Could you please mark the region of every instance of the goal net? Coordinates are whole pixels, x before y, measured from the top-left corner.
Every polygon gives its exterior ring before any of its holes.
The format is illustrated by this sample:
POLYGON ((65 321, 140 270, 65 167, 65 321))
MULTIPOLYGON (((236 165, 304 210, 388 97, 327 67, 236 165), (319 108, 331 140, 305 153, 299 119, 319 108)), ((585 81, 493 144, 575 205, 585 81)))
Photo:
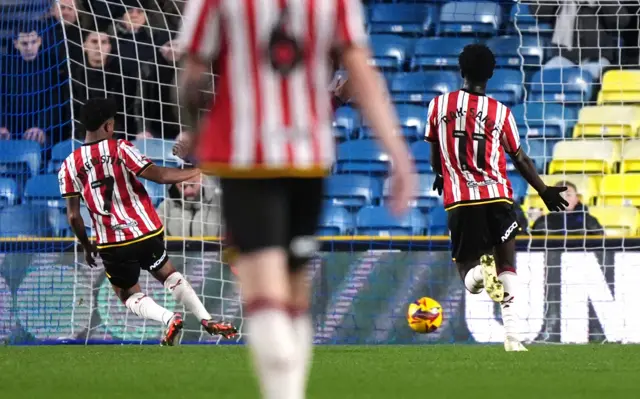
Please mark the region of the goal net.
MULTIPOLYGON (((485 42, 496 54, 497 70, 486 91, 512 108, 524 146, 548 184, 571 182, 575 210, 548 217, 540 198, 513 169, 509 173, 526 232, 518 238, 517 266, 522 286, 519 308, 522 339, 530 341, 568 343, 640 341, 640 323, 632 315, 640 281, 640 259, 637 236, 640 190, 640 142, 634 141, 640 127, 640 67, 638 57, 638 2, 594 0, 589 5, 558 1, 429 2, 408 0, 395 2, 365 1, 374 64, 384 75, 420 172, 420 193, 414 209, 402 220, 394 220, 384 211, 388 159, 371 141, 371 132, 349 100, 337 110, 335 125, 338 154, 334 175, 327 180, 326 210, 320 228, 323 248, 309 269, 317 344, 502 342, 504 335, 498 310, 486 295, 467 294, 450 259, 445 213, 440 199, 431 190, 433 174, 429 165, 429 147, 422 139, 428 101, 435 96, 461 87, 456 58, 467 43, 485 42), (417 335, 408 328, 405 318, 407 304, 425 295, 444 305, 444 325, 433 334, 417 335)), ((174 51, 184 0, 59 0, 50 8, 48 0, 2 2, 3 47, 1 102, 11 140, 0 140, 0 337, 12 343, 158 343, 163 327, 132 315, 115 297, 102 268, 88 269, 68 228, 54 175, 60 163, 83 138, 76 111, 88 98, 110 96, 120 104, 115 130, 158 164, 179 167, 182 162, 171 154, 172 144, 184 130, 176 93, 179 68, 174 51), (38 92, 38 104, 25 100, 38 92)), ((169 256, 177 269, 187 277, 213 316, 243 327, 242 299, 231 268, 222 258, 224 232, 220 214, 220 193, 216 179, 206 177, 174 188, 144 183, 165 223, 169 256)), ((143 290, 168 309, 184 311, 160 285, 143 271, 140 281, 143 290)), ((219 343, 219 338, 206 336, 193 316, 187 313, 183 343, 219 343)))

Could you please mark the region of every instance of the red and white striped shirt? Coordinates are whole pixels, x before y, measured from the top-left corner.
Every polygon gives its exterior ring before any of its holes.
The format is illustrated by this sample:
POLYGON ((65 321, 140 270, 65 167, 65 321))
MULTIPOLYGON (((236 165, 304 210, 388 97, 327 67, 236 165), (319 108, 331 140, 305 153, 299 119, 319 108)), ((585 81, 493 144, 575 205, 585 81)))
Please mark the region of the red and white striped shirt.
POLYGON ((128 141, 124 140, 105 139, 97 142, 83 144, 64 160, 58 175, 62 197, 82 196, 90 214, 97 237, 98 248, 123 245, 158 234, 162 231, 163 226, 144 187, 137 177, 153 163, 128 141))
POLYGON ((189 0, 180 39, 182 52, 214 64, 218 76, 214 105, 203 122, 198 155, 203 169, 222 176, 321 176, 331 168, 335 154, 332 128, 331 95, 327 90, 333 70, 331 57, 332 51, 350 46, 366 47, 368 43, 360 0, 189 0), (275 40, 284 34, 295 43, 275 40), (278 68, 277 62, 292 68, 278 68))
POLYGON ((507 176, 505 152, 514 155, 520 150, 520 140, 515 120, 509 108, 496 100, 483 95, 478 95, 464 90, 460 90, 438 96, 430 102, 428 110, 428 122, 426 128, 425 139, 440 146, 444 183, 444 205, 448 210, 456 206, 502 201, 512 203, 512 188, 507 176))

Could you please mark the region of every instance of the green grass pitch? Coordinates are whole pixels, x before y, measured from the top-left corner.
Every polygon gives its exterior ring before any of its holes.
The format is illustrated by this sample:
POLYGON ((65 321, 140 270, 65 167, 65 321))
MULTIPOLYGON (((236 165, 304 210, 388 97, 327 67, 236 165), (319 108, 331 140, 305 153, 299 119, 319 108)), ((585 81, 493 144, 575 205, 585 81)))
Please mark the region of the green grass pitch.
MULTIPOLYGON (((499 398, 538 399, 637 398, 640 393, 640 346, 600 345, 574 346, 531 346, 529 353, 504 353, 501 346, 460 345, 426 346, 325 346, 316 348, 308 398, 328 398, 398 399, 411 398, 468 399, 499 398)), ((256 383, 252 376, 246 349, 239 346, 187 346, 168 348, 145 346, 55 346, 51 347, 0 347, 0 397, 5 398, 63 398, 67 399, 118 398, 258 398, 256 383)))

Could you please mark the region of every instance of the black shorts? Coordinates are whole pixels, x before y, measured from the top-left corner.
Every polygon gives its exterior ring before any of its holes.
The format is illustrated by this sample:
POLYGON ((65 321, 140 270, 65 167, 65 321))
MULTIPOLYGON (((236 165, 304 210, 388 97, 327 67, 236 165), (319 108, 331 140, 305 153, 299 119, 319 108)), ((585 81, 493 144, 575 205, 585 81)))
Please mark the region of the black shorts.
POLYGON ((513 239, 521 229, 518 223, 514 205, 506 202, 496 202, 496 203, 477 205, 460 206, 447 211, 453 259, 459 262, 467 262, 479 260, 482 255, 492 253, 495 246, 513 239))
POLYGON ((137 284, 141 269, 152 272, 161 269, 169 260, 166 250, 164 240, 164 234, 160 234, 138 242, 118 247, 110 247, 99 250, 99 254, 103 262, 107 277, 112 285, 123 289, 127 289, 137 284))
POLYGON ((240 253, 249 253, 268 248, 281 248, 287 251, 289 258, 289 265, 292 270, 298 269, 314 256, 318 248, 315 236, 322 208, 324 181, 320 178, 294 178, 248 179, 221 178, 223 216, 228 230, 233 238, 233 244, 240 253))

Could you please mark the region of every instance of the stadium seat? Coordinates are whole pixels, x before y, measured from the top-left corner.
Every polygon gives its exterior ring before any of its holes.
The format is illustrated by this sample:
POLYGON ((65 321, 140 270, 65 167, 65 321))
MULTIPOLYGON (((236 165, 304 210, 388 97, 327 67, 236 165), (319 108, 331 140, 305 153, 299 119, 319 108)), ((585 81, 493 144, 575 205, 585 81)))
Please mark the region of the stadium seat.
POLYGON ((337 109, 334 116, 333 126, 335 130, 335 137, 340 141, 351 139, 357 137, 361 124, 361 118, 357 111, 352 108, 347 106, 344 106, 337 109))
POLYGON ((47 173, 57 173, 62 163, 72 152, 82 144, 79 140, 66 140, 53 145, 51 152, 51 159, 47 166, 47 173))
POLYGON ((416 35, 425 32, 432 31, 435 18, 435 7, 423 4, 376 4, 371 7, 369 23, 369 30, 371 34, 382 33, 386 33, 416 35))
POLYGON ((412 103, 425 104, 435 97, 444 93, 456 90, 461 86, 461 79, 459 73, 451 71, 425 71, 400 74, 396 76, 391 80, 390 89, 393 101, 397 103, 412 103))
MULTIPOLYGON (((411 204, 424 212, 442 205, 442 197, 437 192, 432 190, 435 174, 430 173, 428 174, 420 174, 417 176, 418 184, 418 189, 416 195, 415 203, 411 204)), ((390 196, 390 185, 391 181, 388 177, 384 182, 383 189, 383 197, 386 202, 390 196)))
POLYGON ((620 167, 620 173, 636 172, 640 172, 640 140, 629 140, 624 143, 622 154, 622 159, 620 167))
POLYGON ((524 37, 531 36, 535 37, 540 36, 546 36, 550 37, 553 33, 553 28, 552 24, 540 22, 535 16, 533 11, 529 5, 518 3, 513 5, 510 12, 510 23, 507 28, 508 33, 515 35, 522 34, 524 37))
POLYGON ((640 128, 640 107, 612 105, 604 106, 591 106, 583 107, 579 112, 578 122, 575 126, 573 132, 574 137, 630 138, 636 137, 640 128))
MULTIPOLYGON (((553 186, 559 182, 566 181, 570 182, 576 186, 577 192, 582 203, 589 205, 594 203, 599 194, 598 178, 584 174, 558 174, 556 175, 545 175, 541 176, 544 183, 549 186, 553 186)), ((547 209, 539 195, 530 185, 524 203, 526 209, 533 208, 542 209, 545 214, 547 209)))
POLYGON ((337 173, 370 174, 383 174, 388 172, 390 158, 379 146, 374 140, 356 140, 346 142, 339 145, 337 149, 337 154, 336 169, 337 173))
POLYGON ((587 140, 566 140, 557 143, 554 147, 553 152, 553 159, 549 166, 549 174, 562 173, 568 174, 573 173, 612 173, 615 165, 620 159, 620 149, 618 144, 612 141, 602 140, 587 141, 587 140))
POLYGON ((412 208, 407 211, 403 217, 397 218, 391 215, 386 207, 382 206, 369 206, 361 209, 356 216, 356 233, 359 235, 381 236, 385 237, 392 236, 423 235, 426 226, 424 217, 418 209, 412 208))
POLYGON ((544 56, 545 41, 536 37, 525 36, 521 38, 517 35, 513 36, 504 36, 492 38, 487 41, 487 46, 494 52, 496 60, 496 66, 499 68, 520 68, 521 66, 525 68, 539 67, 542 63, 544 56))
POLYGON ((598 94, 598 104, 636 104, 640 103, 640 70, 611 70, 604 73, 601 90, 598 94))
POLYGON ((26 183, 23 196, 26 203, 37 205, 43 205, 55 208, 61 208, 65 206, 65 202, 61 195, 57 175, 53 174, 47 174, 43 175, 34 175, 26 183))
POLYGON ((41 147, 37 142, 25 140, 4 140, 0 142, 0 170, 2 170, 2 175, 24 176, 29 174, 34 175, 38 173, 40 168, 40 163, 41 147))
POLYGON ((577 120, 577 113, 575 109, 571 108, 565 108, 561 104, 547 103, 528 103, 515 105, 511 110, 519 129, 520 136, 529 138, 542 137, 546 139, 559 139, 567 137, 577 120))
POLYGON ((464 47, 477 41, 473 38, 437 37, 419 38, 415 46, 411 63, 411 69, 414 70, 434 68, 442 69, 447 68, 458 68, 458 58, 464 47))
POLYGON ((330 236, 351 235, 354 230, 354 216, 344 208, 337 206, 324 206, 323 213, 319 224, 318 235, 323 236, 330 236))
POLYGON ((175 143, 174 141, 159 139, 143 139, 134 141, 131 143, 152 161, 160 166, 173 167, 177 166, 181 163, 180 159, 173 155, 172 149, 175 143))
MULTIPOLYGON (((406 140, 410 142, 424 139, 425 125, 428 111, 426 107, 408 104, 398 104, 396 110, 402 130, 402 133, 406 140)), ((367 139, 373 138, 374 136, 372 129, 365 125, 361 130, 360 138, 367 139)))
POLYGON ((515 200, 519 201, 527 196, 528 184, 524 178, 518 172, 514 171, 508 173, 508 178, 511 183, 515 200))
POLYGON ((503 69, 501 70, 496 70, 493 77, 489 81, 487 87, 487 95, 499 101, 508 106, 511 106, 518 103, 522 100, 524 89, 524 77, 522 71, 503 69))
POLYGON ((413 155, 416 167, 416 172, 420 174, 425 173, 432 173, 432 168, 430 160, 431 158, 431 152, 430 148, 431 144, 428 142, 422 140, 416 142, 411 145, 411 151, 413 155))
POLYGON ((15 204, 17 199, 17 185, 14 179, 10 178, 0 178, 0 208, 11 206, 15 204))
POLYGON ((640 174, 629 174, 613 174, 603 176, 600 185, 600 196, 598 200, 598 205, 615 206, 640 206, 640 174))
POLYGON ((589 213, 596 218, 603 227, 607 236, 635 236, 638 234, 639 220, 639 213, 637 208, 629 206, 596 206, 589 209, 589 213))
POLYGON ((531 91, 530 101, 537 102, 564 102, 564 106, 582 106, 583 103, 590 101, 592 94, 592 86, 593 78, 590 73, 578 67, 568 67, 566 68, 544 68, 534 73, 530 83, 531 91))
POLYGON ((500 27, 502 20, 502 12, 501 8, 497 3, 489 2, 461 1, 463 2, 454 1, 445 4, 441 9, 439 23, 437 29, 439 35, 495 35, 500 27))
POLYGON ((61 214, 57 210, 49 208, 45 206, 29 205, 14 205, 0 210, 0 237, 13 237, 30 236, 49 237, 54 235, 54 230, 52 224, 52 218, 55 219, 56 213, 61 214))
POLYGON ((381 70, 394 71, 402 70, 409 53, 410 42, 406 39, 395 35, 374 35, 370 37, 372 57, 371 64, 381 70))
POLYGON ((141 179, 140 181, 149 195, 154 207, 157 207, 161 202, 165 200, 166 196, 166 190, 167 186, 144 179, 141 179))
POLYGON ((381 195, 381 188, 378 180, 370 176, 358 175, 334 175, 327 178, 325 182, 325 191, 324 195, 333 205, 354 208, 358 208, 367 205, 373 205, 378 201, 381 195))
POLYGON ((449 235, 447 213, 443 206, 437 206, 430 211, 427 216, 428 217, 427 226, 427 235, 434 236, 445 236, 449 235))
POLYGON ((552 159, 553 150, 557 141, 544 139, 545 138, 530 138, 521 143, 522 147, 527 150, 528 154, 533 161, 539 173, 544 173, 547 165, 552 159))

